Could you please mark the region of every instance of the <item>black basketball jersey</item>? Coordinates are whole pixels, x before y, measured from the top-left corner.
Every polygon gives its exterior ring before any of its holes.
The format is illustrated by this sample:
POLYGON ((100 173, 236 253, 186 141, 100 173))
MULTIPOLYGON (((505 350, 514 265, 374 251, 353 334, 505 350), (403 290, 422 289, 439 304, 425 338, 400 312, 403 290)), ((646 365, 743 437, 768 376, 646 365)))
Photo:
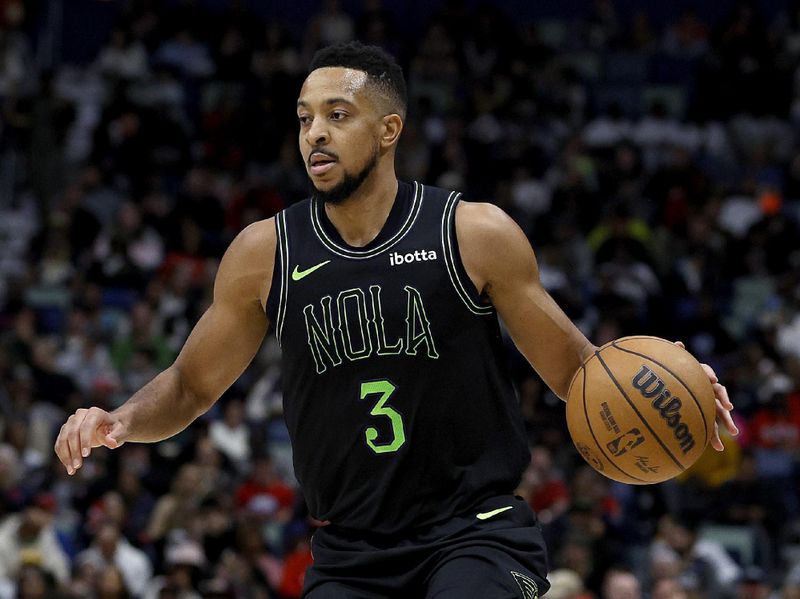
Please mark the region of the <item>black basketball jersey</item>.
POLYGON ((282 349, 284 409, 292 444, 295 471, 312 514, 346 529, 388 534, 432 524, 465 512, 487 497, 513 491, 530 459, 519 408, 505 365, 496 311, 482 301, 461 263, 455 232, 454 215, 459 194, 427 186, 400 182, 396 200, 386 224, 376 239, 362 249, 346 245, 327 218, 323 203, 312 199, 293 205, 276 216, 278 244, 274 277, 266 308, 282 349))

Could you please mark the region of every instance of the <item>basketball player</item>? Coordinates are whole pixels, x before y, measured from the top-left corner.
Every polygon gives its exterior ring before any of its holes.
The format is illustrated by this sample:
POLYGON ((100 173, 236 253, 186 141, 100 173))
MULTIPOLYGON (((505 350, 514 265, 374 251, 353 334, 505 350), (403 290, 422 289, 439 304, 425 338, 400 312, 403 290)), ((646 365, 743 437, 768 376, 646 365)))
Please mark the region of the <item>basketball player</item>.
MULTIPOLYGON (((540 285, 535 257, 527 239, 511 218, 491 204, 461 203, 459 193, 396 180, 394 157, 406 114, 406 87, 400 67, 381 50, 353 43, 322 49, 314 58, 297 103, 300 150, 314 189, 313 197, 242 231, 225 253, 216 278, 213 303, 195 327, 175 363, 114 412, 83 408, 70 417, 57 437, 56 452, 71 475, 94 446, 118 447, 125 442, 155 442, 176 434, 209 408, 249 365, 271 322, 283 351, 284 412, 292 440, 295 471, 312 515, 331 524, 318 530, 311 545, 316 562, 306 575, 305 596, 315 599, 352 598, 533 598, 546 591, 546 555, 536 518, 524 501, 512 495, 530 458, 521 416, 504 363, 498 316, 502 317, 520 351, 558 396, 565 399, 572 375, 595 349, 561 311, 540 285)), ((718 415, 733 433, 728 395, 708 368, 717 396, 718 415)))

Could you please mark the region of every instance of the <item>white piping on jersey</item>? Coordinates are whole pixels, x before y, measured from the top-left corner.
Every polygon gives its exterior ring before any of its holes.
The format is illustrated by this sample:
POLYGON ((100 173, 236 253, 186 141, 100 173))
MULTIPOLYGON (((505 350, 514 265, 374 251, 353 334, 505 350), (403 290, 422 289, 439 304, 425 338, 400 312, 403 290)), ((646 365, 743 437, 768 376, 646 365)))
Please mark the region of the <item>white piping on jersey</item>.
POLYGON ((415 190, 411 209, 405 222, 394 236, 377 247, 364 251, 360 251, 344 248, 337 244, 328 236, 319 220, 317 208, 318 201, 314 200, 309 202, 311 220, 313 231, 322 244, 335 254, 343 258, 358 259, 367 259, 375 256, 399 242, 412 228, 421 210, 425 187, 414 181, 415 190))
POLYGON ((289 257, 289 251, 285 215, 285 211, 281 211, 276 218, 276 229, 278 237, 281 265, 281 285, 276 322, 276 337, 279 344, 282 348, 282 333, 285 317, 288 295, 289 257))
POLYGON ((490 305, 482 305, 475 302, 470 295, 461 279, 455 263, 455 258, 453 249, 450 223, 455 214, 455 207, 461 195, 461 194, 454 191, 449 196, 443 213, 441 234, 444 259, 447 266, 447 271, 454 288, 459 296, 470 311, 477 315, 488 315, 494 313, 494 307, 490 305))

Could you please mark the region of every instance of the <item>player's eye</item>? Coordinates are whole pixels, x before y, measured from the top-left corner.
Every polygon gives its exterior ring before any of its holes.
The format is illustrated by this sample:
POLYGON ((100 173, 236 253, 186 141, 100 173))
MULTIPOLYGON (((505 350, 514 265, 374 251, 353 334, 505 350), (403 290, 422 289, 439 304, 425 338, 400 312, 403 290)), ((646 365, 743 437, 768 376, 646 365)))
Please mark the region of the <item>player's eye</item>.
POLYGON ((309 125, 311 121, 311 117, 307 115, 298 115, 298 120, 301 126, 309 125))
POLYGON ((339 121, 344 119, 346 117, 346 113, 342 111, 335 111, 331 113, 331 117, 330 118, 335 121, 339 121))

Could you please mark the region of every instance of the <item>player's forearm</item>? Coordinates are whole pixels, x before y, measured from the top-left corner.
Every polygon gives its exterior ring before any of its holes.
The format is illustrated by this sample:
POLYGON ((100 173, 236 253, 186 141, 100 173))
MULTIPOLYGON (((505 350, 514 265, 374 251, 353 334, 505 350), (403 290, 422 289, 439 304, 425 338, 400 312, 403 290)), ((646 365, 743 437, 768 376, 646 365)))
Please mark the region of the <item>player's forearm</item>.
POLYGON ((566 369, 567 376, 563 378, 557 386, 552 387, 557 396, 563 401, 566 402, 568 398, 569 387, 575 375, 580 369, 581 365, 599 348, 586 339, 582 338, 576 340, 575 344, 576 350, 572 355, 577 357, 577 361, 564 360, 565 363, 571 363, 574 368, 566 369))
POLYGON ((597 349, 560 311, 553 311, 551 318, 541 319, 539 323, 542 330, 542 339, 548 340, 539 346, 531 347, 531 355, 535 357, 531 362, 549 387, 562 401, 566 401, 570 385, 575 375, 584 363, 597 349))
POLYGON ((181 371, 174 364, 155 378, 136 393, 124 404, 113 413, 125 422, 126 433, 124 441, 143 442, 156 442, 171 437, 184 429, 195 419, 207 410, 211 402, 205 400, 192 393, 182 379, 181 371))

